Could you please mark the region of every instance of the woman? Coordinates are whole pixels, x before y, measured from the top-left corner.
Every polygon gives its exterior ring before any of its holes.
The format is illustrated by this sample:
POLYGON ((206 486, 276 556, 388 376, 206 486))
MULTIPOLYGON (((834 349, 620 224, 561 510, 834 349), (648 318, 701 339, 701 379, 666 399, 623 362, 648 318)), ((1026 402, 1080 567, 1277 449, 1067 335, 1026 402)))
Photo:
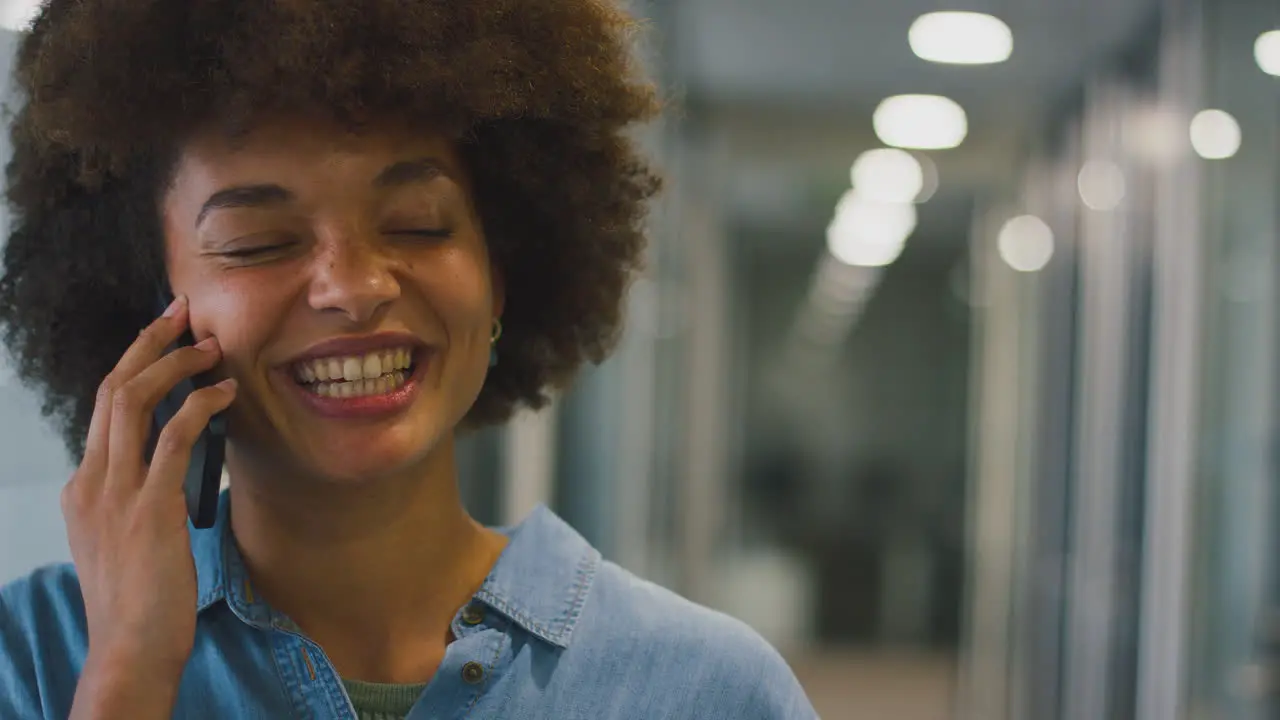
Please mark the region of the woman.
POLYGON ((12 129, 9 200, 14 216, 0 283, 0 318, 24 379, 41 390, 79 464, 62 497, 75 567, 45 568, 0 592, 0 717, 7 718, 695 718, 804 718, 814 713, 783 660, 746 627, 626 574, 545 509, 510 530, 488 530, 469 518, 459 501, 453 439, 464 429, 502 421, 519 405, 537 407, 585 361, 601 361, 619 330, 621 297, 643 250, 643 211, 657 184, 625 132, 655 113, 655 93, 633 70, 626 43, 634 22, 599 0, 55 0, 46 6, 20 47, 16 72, 23 98, 12 129), (229 418, 228 490, 212 530, 189 530, 181 485, 192 443, 214 413, 229 418), (208 370, 222 381, 194 394, 161 434, 151 463, 143 461, 153 407, 176 382, 208 370), (157 283, 170 286, 177 299, 159 319, 152 308, 157 283), (186 328, 200 344, 165 353, 186 328))

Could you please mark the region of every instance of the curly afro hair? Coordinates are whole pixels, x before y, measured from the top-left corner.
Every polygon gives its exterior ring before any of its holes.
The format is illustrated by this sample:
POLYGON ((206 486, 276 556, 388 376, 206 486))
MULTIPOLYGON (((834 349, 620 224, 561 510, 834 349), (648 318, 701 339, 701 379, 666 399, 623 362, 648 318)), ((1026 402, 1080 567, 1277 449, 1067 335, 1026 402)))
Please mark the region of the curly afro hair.
POLYGON ((604 0, 51 0, 20 44, 15 73, 21 96, 10 130, 15 152, 7 168, 12 222, 0 277, 0 323, 20 377, 43 393, 45 413, 57 420, 70 453, 80 459, 97 387, 141 329, 153 319, 154 281, 163 275, 163 241, 157 199, 172 177, 181 145, 196 129, 215 123, 234 136, 265 112, 318 108, 345 123, 388 112, 453 132, 473 180, 475 200, 507 297, 499 365, 493 369, 465 424, 472 427, 504 421, 519 404, 538 408, 586 362, 602 362, 620 333, 623 295, 643 255, 645 209, 660 184, 628 132, 633 124, 654 118, 660 107, 656 91, 635 66, 631 44, 637 22, 604 0))

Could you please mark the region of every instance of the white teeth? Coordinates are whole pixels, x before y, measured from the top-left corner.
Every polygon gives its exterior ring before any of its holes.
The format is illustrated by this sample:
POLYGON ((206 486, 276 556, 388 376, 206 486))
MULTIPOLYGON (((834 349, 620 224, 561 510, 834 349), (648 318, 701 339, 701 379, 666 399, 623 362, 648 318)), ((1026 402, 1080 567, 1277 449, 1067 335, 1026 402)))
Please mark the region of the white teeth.
POLYGON ((297 365, 294 372, 297 380, 307 386, 308 391, 325 398, 351 398, 374 395, 380 395, 396 391, 407 383, 407 370, 412 363, 412 349, 399 348, 380 351, 357 357, 335 357, 318 359, 297 365))
POLYGON ((358 380, 362 378, 362 364, 358 358, 344 358, 342 365, 342 377, 349 382, 358 380))
POLYGON ((337 357, 325 358, 299 363, 295 368, 295 377, 301 382, 305 384, 341 381, 353 382, 365 379, 374 379, 381 376, 387 376, 394 371, 408 369, 412 363, 412 351, 409 347, 379 351, 360 356, 337 357))
POLYGON ((337 398, 350 398, 384 394, 395 391, 404 386, 407 381, 407 374, 400 370, 394 370, 372 378, 364 378, 351 381, 319 381, 309 385, 308 390, 322 397, 337 398))

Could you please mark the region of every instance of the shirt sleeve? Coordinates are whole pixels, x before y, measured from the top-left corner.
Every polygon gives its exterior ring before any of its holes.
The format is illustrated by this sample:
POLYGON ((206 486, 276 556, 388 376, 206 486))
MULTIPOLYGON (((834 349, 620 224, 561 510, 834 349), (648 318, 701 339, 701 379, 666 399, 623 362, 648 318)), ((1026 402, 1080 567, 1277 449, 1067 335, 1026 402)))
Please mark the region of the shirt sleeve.
POLYGON ((806 693, 792 670, 780 654, 766 643, 758 658, 759 668, 755 674, 758 680, 751 689, 746 716, 752 720, 816 720, 818 716, 806 693))
POLYGON ((69 715, 81 664, 86 650, 82 605, 78 584, 70 567, 49 566, 0 589, 0 718, 29 720, 63 718, 69 715))
POLYGON ((704 649, 693 665, 703 670, 698 684, 702 687, 701 705, 692 717, 722 720, 815 720, 818 716, 798 679, 782 655, 763 636, 739 621, 721 617, 704 624, 706 635, 696 640, 704 649))
POLYGON ((9 603, 10 588, 6 587, 0 593, 0 718, 43 718, 37 691, 37 679, 34 670, 33 650, 22 629, 23 620, 9 603))

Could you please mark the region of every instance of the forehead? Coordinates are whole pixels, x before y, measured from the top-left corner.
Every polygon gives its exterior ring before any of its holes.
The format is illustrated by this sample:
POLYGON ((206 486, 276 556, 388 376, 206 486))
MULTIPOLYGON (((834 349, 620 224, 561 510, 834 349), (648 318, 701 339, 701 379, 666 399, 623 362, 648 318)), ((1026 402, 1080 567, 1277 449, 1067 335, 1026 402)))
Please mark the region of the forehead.
POLYGON ((267 116, 233 136, 221 128, 208 127, 195 132, 178 148, 174 176, 174 188, 194 182, 219 182, 256 176, 261 180, 270 179, 262 176, 307 175, 314 172, 375 175, 389 163, 409 158, 434 158, 448 174, 456 176, 461 170, 454 140, 443 132, 398 119, 387 118, 354 126, 337 122, 322 115, 298 115, 267 116))

